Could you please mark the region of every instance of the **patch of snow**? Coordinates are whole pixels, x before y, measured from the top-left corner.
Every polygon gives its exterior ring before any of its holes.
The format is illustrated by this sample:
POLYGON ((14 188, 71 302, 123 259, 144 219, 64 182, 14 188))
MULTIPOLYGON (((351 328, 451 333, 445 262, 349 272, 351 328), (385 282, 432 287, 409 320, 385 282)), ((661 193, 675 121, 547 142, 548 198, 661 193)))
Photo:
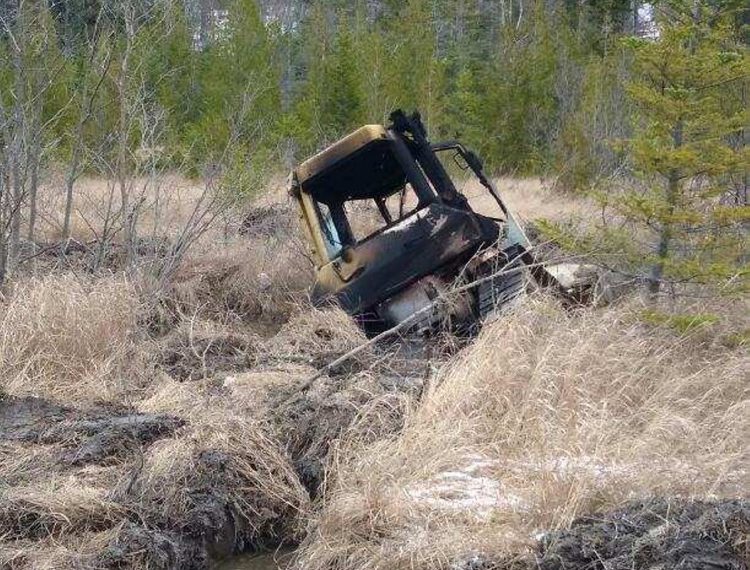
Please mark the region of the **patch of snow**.
POLYGON ((530 534, 531 538, 537 541, 541 541, 549 534, 548 531, 541 531, 537 530, 533 532, 530 534))
POLYGON ((469 461, 457 468, 441 472, 424 483, 410 485, 404 491, 409 500, 417 504, 441 511, 452 512, 464 512, 482 519, 488 518, 495 509, 525 510, 529 507, 523 499, 505 489, 501 482, 487 474, 487 470, 499 464, 499 462, 475 456, 465 458, 469 461))
POLYGON ((604 463, 599 459, 585 455, 574 457, 564 456, 538 460, 526 461, 516 461, 508 462, 509 466, 519 471, 545 472, 551 473, 562 479, 578 474, 584 474, 592 476, 598 480, 603 481, 612 477, 632 474, 636 471, 634 465, 611 463, 604 463))

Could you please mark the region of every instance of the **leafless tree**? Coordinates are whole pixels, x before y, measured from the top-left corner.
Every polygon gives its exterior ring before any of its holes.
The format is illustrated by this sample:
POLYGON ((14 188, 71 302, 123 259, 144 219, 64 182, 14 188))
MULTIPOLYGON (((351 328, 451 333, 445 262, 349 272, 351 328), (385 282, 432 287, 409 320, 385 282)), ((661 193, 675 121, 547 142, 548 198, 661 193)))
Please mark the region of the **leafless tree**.
POLYGON ((43 122, 43 98, 63 64, 55 55, 52 24, 43 2, 36 0, 20 0, 13 9, 0 14, 0 34, 4 38, 5 50, 0 53, 5 59, 4 67, 10 70, 10 89, 6 97, 0 96, 0 168, 3 172, 0 182, 0 282, 12 273, 18 263, 22 240, 22 225, 26 214, 28 221, 27 238, 33 241, 36 216, 36 201, 42 150, 46 130, 55 119, 43 122))

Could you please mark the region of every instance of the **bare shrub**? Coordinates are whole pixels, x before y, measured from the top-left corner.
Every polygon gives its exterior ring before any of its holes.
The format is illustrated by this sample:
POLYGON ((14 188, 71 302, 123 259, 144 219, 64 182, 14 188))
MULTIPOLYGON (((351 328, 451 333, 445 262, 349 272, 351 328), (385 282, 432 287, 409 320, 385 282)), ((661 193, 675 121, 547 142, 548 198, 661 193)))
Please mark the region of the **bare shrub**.
POLYGON ((76 403, 115 399, 135 387, 141 361, 136 349, 136 327, 139 302, 128 280, 113 277, 90 281, 79 279, 72 275, 51 275, 40 279, 31 279, 18 285, 0 310, 0 367, 4 391, 17 395, 38 395, 62 401, 76 403))
POLYGON ((474 344, 447 365, 419 408, 408 416, 400 437, 364 444, 356 435, 340 445, 327 500, 298 557, 297 566, 305 569, 382 568, 448 568, 480 551, 501 558, 531 547, 539 531, 564 527, 581 513, 612 507, 632 497, 662 496, 705 497, 747 495, 748 483, 746 436, 750 427, 750 388, 747 383, 750 358, 744 350, 729 350, 707 340, 704 335, 683 334, 644 325, 639 318, 643 308, 637 304, 567 314, 546 300, 531 298, 513 314, 487 327, 474 344))

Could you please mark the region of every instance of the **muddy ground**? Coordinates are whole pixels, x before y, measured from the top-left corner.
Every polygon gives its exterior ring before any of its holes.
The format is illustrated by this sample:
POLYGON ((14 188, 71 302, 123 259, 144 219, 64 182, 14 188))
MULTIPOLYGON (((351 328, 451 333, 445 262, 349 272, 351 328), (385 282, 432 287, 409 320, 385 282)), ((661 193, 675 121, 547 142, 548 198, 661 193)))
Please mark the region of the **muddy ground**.
MULTIPOLYGON (((141 495, 143 457, 153 445, 175 438, 189 428, 189 420, 176 415, 144 413, 122 407, 71 408, 37 398, 4 396, 0 402, 0 448, 6 456, 35 454, 33 471, 39 477, 81 477, 86 469, 111 470, 117 475, 105 478, 106 499, 110 504, 108 517, 92 513, 77 520, 11 491, 35 481, 28 479, 29 470, 19 469, 16 477, 5 481, 7 500, 0 508, 0 534, 3 538, 2 568, 37 568, 33 541, 64 540, 71 536, 106 535, 107 539, 74 555, 74 545, 54 568, 114 568, 201 569, 235 552, 294 543, 299 539, 299 509, 283 507, 267 497, 238 495, 236 488, 248 484, 231 467, 236 458, 219 449, 201 449, 192 474, 175 475, 174 485, 183 485, 189 503, 178 520, 164 514, 159 496, 141 495), (243 520, 234 504, 238 497, 254 502, 255 520, 243 520)), ((478 554, 456 567, 470 570, 502 568, 555 570, 578 569, 624 570, 634 568, 743 570, 750 567, 750 503, 743 501, 703 502, 655 498, 628 504, 621 509, 579 517, 568 529, 547 533, 539 540, 535 553, 502 560, 485 560, 478 554)), ((329 443, 355 423, 359 411, 378 398, 409 394, 417 397, 428 369, 414 375, 419 366, 395 376, 392 353, 387 376, 381 378, 355 369, 320 381, 304 394, 284 388, 269 394, 269 435, 274 434, 309 497, 320 493, 329 443)), ((403 417, 391 400, 386 416, 374 414, 366 435, 373 439, 397 432, 403 417)))
MULTIPOLYGON (((325 325, 325 317, 311 324, 315 342, 298 341, 302 346, 283 352, 276 346, 293 344, 283 330, 280 338, 263 339, 239 333, 193 335, 189 343, 178 330, 160 339, 156 367, 172 379, 166 392, 188 390, 187 407, 170 403, 173 413, 144 412, 149 405, 99 405, 75 407, 36 397, 0 396, 0 470, 5 480, 0 483, 0 568, 111 568, 202 569, 234 553, 274 547, 299 541, 310 501, 319 495, 329 446, 341 433, 352 428, 362 411, 378 398, 388 400, 388 414, 375 414, 363 431, 370 438, 398 432, 402 418, 399 397, 416 398, 430 367, 412 354, 407 362, 391 346, 366 353, 300 393, 296 387, 321 364, 338 357, 349 345, 325 325), (188 466, 178 460, 162 475, 157 464, 162 450, 175 446, 178 456, 185 444, 192 444, 188 466), (212 445, 212 439, 232 438, 234 426, 223 418, 238 416, 242 433, 234 444, 212 445), (92 491, 93 498, 70 495, 69 485, 92 491), (267 489, 264 480, 274 481, 267 489)), ((311 326, 301 326, 293 335, 308 333, 311 326)))
POLYGON ((700 570, 746 570, 750 564, 750 501, 692 501, 655 498, 631 503, 614 511, 588 515, 575 520, 569 529, 550 533, 541 540, 534 561, 526 561, 526 567, 547 570, 581 569, 624 570, 634 568, 700 570))

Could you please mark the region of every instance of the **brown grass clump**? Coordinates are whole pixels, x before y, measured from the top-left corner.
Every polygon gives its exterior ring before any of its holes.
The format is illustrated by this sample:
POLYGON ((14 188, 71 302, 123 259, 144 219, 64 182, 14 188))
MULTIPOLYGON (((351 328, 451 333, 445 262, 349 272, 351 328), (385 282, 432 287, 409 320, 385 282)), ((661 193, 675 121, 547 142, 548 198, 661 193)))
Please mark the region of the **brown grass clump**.
MULTIPOLYGON (((581 198, 553 190, 554 181, 535 178, 522 178, 505 177, 494 180, 501 196, 515 215, 526 221, 542 218, 553 220, 562 220, 572 218, 590 218, 598 214, 594 204, 581 198)), ((479 213, 497 217, 499 208, 487 190, 472 177, 459 184, 459 188, 467 197, 472 207, 479 213)))
POLYGON ((25 486, 18 486, 0 490, 0 528, 3 529, 5 539, 45 538, 51 536, 58 536, 73 529, 77 532, 105 528, 124 516, 123 509, 107 497, 108 489, 101 487, 85 485, 78 478, 59 476, 42 483, 38 481, 25 486))
MULTIPOLYGON (((316 309, 308 306, 305 310, 301 310, 286 323, 277 334, 266 343, 266 349, 270 356, 282 359, 298 361, 315 366, 321 366, 359 345, 367 340, 364 334, 349 315, 337 308, 316 309)), ((348 363, 349 367, 365 363, 362 359, 372 360, 372 352, 367 352, 348 363)))
POLYGON ((295 310, 301 299, 305 298, 307 289, 313 280, 308 262, 282 235, 272 239, 243 239, 205 253, 195 253, 188 258, 175 276, 171 291, 171 297, 179 312, 190 315, 198 313, 203 317, 227 321, 241 322, 255 327, 258 332, 267 336, 277 331, 280 324, 286 321, 295 310))
POLYGON ((136 354, 134 337, 137 323, 138 300, 130 283, 122 278, 106 278, 90 281, 71 275, 51 275, 40 279, 31 279, 16 286, 9 298, 0 309, 0 374, 3 390, 14 395, 38 395, 64 402, 80 403, 98 400, 111 400, 128 392, 133 386, 139 362, 136 354))
POLYGON ((76 562, 80 560, 80 555, 63 546, 57 538, 50 538, 43 541, 17 541, 0 545, 0 568, 7 570, 66 570, 75 568, 76 562))
POLYGON ((207 536, 209 545, 227 549, 242 549, 293 537, 300 518, 307 509, 307 494, 301 486, 284 450, 272 437, 269 426, 251 415, 235 411, 230 398, 208 385, 200 386, 194 383, 177 385, 172 381, 168 381, 141 407, 152 412, 168 409, 188 419, 188 425, 175 438, 157 442, 144 455, 143 467, 122 480, 119 493, 125 503, 161 528, 179 528, 189 536, 207 536))
POLYGON ((43 480, 54 468, 59 458, 60 450, 58 445, 34 445, 13 441, 0 441, 0 481, 6 485, 24 485, 31 482, 43 480))
MULTIPOLYGON (((204 193, 204 184, 176 175, 166 175, 153 178, 137 178, 132 180, 133 194, 143 202, 137 222, 137 228, 140 235, 175 235, 182 229, 204 193)), ((116 205, 119 200, 119 189, 115 180, 96 177, 83 177, 76 182, 71 222, 71 238, 84 242, 101 236, 104 215, 107 210, 106 205, 111 201, 116 205)), ((58 241, 62 236, 65 193, 63 176, 52 173, 48 182, 40 187, 38 198, 39 216, 36 232, 45 241, 58 241)))
POLYGON ((474 344, 447 365, 398 438, 364 445, 355 437, 344 442, 336 460, 335 478, 323 509, 298 557, 299 569, 448 568, 478 552, 501 558, 531 547, 539 531, 563 528, 579 514, 614 507, 626 500, 656 495, 678 497, 747 497, 748 473, 747 435, 750 431, 750 357, 745 350, 729 350, 692 333, 680 336, 669 330, 644 325, 639 317, 643 307, 634 304, 569 314, 543 299, 530 299, 511 315, 487 327, 474 344))

